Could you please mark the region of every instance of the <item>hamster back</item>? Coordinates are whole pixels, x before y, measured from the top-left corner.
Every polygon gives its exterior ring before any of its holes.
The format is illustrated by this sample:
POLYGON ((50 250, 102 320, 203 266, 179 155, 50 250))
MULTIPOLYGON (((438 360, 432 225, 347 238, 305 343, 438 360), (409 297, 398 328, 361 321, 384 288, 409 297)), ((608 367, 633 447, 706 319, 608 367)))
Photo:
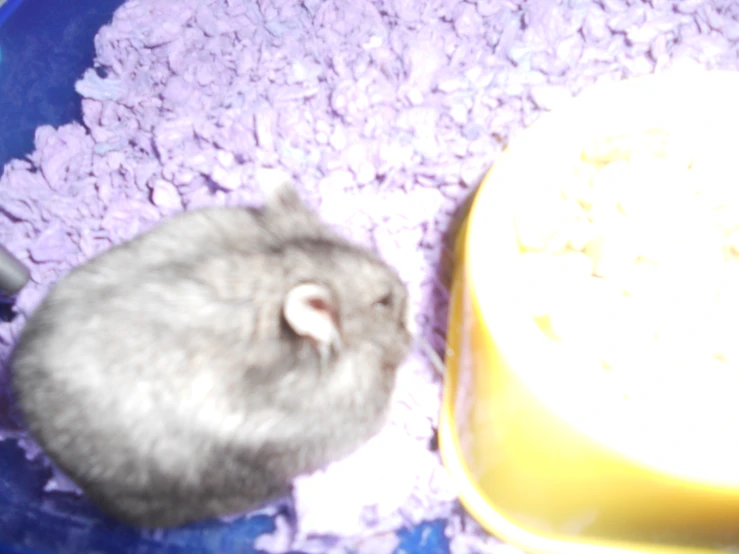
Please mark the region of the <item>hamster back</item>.
POLYGON ((129 242, 115 247, 71 271, 56 285, 28 321, 11 360, 13 381, 28 429, 48 454, 102 509, 128 523, 148 527, 164 527, 247 510, 288 491, 291 479, 349 454, 379 430, 385 421, 397 369, 410 347, 407 292, 395 272, 371 252, 336 235, 286 185, 271 191, 262 210, 215 208, 179 214, 129 242))

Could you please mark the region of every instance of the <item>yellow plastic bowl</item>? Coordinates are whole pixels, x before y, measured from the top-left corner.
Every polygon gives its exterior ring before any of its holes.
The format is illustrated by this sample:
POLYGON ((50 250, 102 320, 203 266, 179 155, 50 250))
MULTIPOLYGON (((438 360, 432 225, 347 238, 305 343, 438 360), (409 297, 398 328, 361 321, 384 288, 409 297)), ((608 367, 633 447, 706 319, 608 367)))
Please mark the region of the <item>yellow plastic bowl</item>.
MULTIPOLYGON (((555 348, 524 310, 516 288, 515 262, 520 253, 513 221, 514 206, 523 199, 545 202, 546 194, 594 139, 654 130, 692 130, 717 138, 717 154, 739 156, 739 73, 684 70, 594 86, 536 122, 516 137, 482 182, 456 242, 446 361, 447 371, 439 434, 442 458, 458 488, 461 501, 486 530, 532 554, 608 554, 640 552, 654 554, 707 554, 711 552, 739 552, 739 466, 722 445, 739 450, 739 429, 735 421, 702 429, 702 444, 714 444, 711 449, 694 447, 695 431, 686 431, 684 441, 662 441, 657 425, 624 416, 609 405, 600 405, 590 388, 595 381, 574 382, 568 390, 556 381, 573 362, 571 351, 555 348)), ((699 415, 704 406, 699 401, 683 407, 699 415)), ((668 408, 657 401, 653 407, 656 415, 668 408)))

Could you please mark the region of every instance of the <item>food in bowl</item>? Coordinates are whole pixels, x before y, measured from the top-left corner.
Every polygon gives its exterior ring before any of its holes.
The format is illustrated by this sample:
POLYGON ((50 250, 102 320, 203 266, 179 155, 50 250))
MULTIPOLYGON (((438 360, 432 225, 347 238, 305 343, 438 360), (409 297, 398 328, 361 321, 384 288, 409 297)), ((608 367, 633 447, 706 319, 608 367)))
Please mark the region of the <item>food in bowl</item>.
POLYGON ((602 369, 627 372, 647 359, 657 359, 679 371, 698 363, 708 370, 733 372, 739 378, 739 181, 711 178, 717 173, 728 176, 734 173, 728 158, 718 166, 705 153, 686 148, 686 141, 665 132, 654 131, 633 137, 618 137, 604 140, 575 163, 572 179, 559 190, 560 198, 546 205, 547 214, 525 207, 515 216, 522 262, 530 276, 531 313, 541 328, 552 340, 580 341, 580 347, 592 349, 602 369), (618 337, 619 343, 614 349, 611 338, 618 337))
MULTIPOLYGON (((611 400, 621 400, 617 408, 650 418, 658 402, 664 414, 671 413, 661 431, 678 441, 700 418, 707 426, 731 420, 739 430, 736 396, 739 392, 739 182, 729 157, 716 156, 721 146, 703 136, 650 128, 638 133, 598 138, 582 149, 580 157, 572 161, 572 176, 560 175, 545 201, 520 204, 514 218, 520 254, 521 283, 531 316, 547 338, 577 349, 586 369, 601 373, 611 400), (710 390, 713 404, 698 415, 688 408, 697 389, 710 390)), ((734 443, 734 455, 739 457, 739 442, 726 439, 728 444, 734 443)), ((739 479, 734 471, 727 478, 739 479)))

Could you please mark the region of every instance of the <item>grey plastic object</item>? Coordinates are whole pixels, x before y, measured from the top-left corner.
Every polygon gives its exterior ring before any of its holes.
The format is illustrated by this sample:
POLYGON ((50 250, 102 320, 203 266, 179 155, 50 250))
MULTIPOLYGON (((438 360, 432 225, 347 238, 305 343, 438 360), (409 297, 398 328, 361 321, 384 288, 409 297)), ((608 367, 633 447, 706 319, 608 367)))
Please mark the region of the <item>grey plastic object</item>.
POLYGON ((10 295, 14 294, 21 290, 29 280, 30 274, 28 268, 24 265, 11 253, 4 247, 0 244, 0 292, 10 295))

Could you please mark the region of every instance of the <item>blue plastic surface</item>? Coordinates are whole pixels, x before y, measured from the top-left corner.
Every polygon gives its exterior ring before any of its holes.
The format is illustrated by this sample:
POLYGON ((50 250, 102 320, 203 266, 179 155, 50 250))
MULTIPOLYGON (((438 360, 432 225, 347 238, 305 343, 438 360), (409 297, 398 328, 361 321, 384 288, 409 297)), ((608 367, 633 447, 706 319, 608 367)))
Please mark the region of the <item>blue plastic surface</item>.
MULTIPOLYGON (((263 515, 230 523, 205 522, 153 536, 151 532, 141 532, 109 519, 86 501, 67 494, 41 494, 49 472, 41 463, 27 463, 22 450, 13 440, 0 442, 0 554, 204 554, 227 553, 252 554, 255 537, 274 528, 273 520, 263 515)), ((61 125, 80 118, 80 101, 73 84, 92 63, 94 54, 93 38, 99 27, 107 22, 122 0, 17 0, 10 0, 16 8, 0 30, 0 167, 12 158, 23 157, 32 152, 35 128, 42 124, 61 125)), ((446 554, 450 551, 444 533, 445 521, 435 521, 397 532, 401 543, 395 554, 446 554)), ((8 413, 7 406, 0 406, 0 416, 8 413)), ((7 3, 1 10, 10 16, 7 3)))
POLYGON ((23 0, 6 0, 0 4, 0 26, 8 19, 13 12, 23 0))

